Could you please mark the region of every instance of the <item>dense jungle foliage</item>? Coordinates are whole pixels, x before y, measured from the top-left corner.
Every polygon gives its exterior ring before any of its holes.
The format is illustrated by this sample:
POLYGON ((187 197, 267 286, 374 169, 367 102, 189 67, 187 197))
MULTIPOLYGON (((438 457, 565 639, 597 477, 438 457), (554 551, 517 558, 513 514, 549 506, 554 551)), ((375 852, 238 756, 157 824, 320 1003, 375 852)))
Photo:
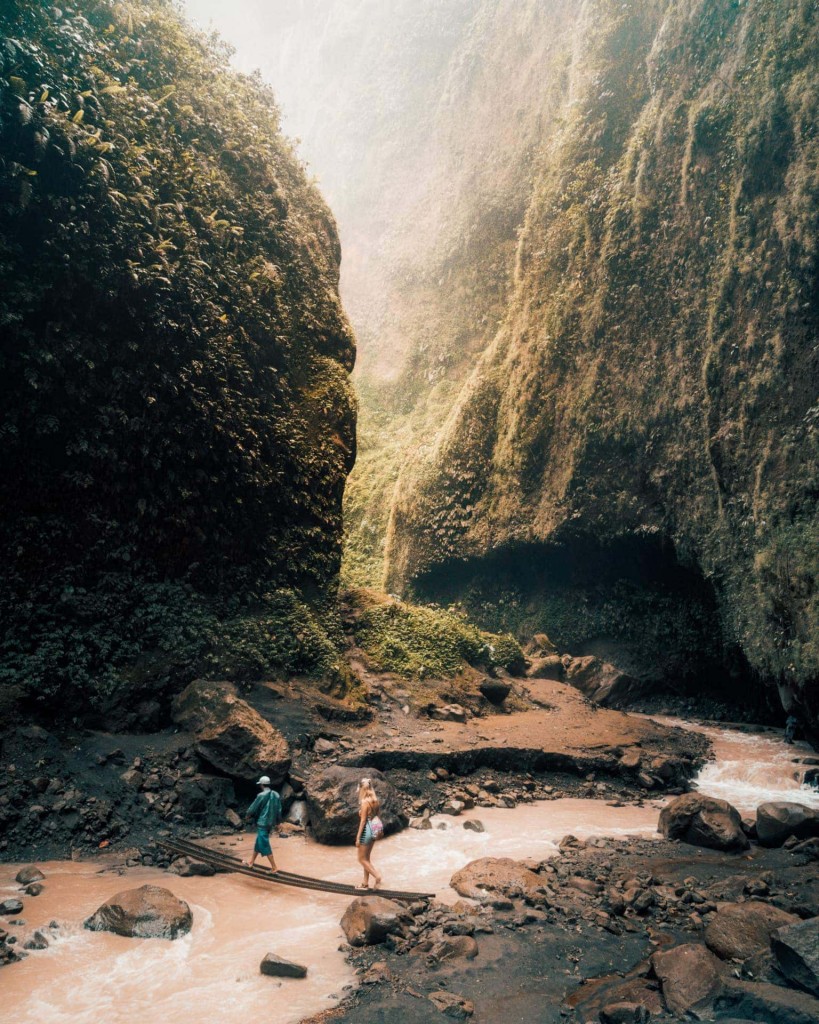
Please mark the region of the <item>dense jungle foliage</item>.
POLYGON ((4 462, 0 483, 0 617, 3 623, 0 676, 6 708, 27 698, 103 706, 123 690, 152 693, 201 673, 233 675, 331 670, 337 650, 321 619, 321 604, 331 599, 340 561, 342 493, 354 456, 354 402, 347 375, 354 362, 354 341, 337 296, 340 249, 333 220, 280 131, 277 107, 261 80, 231 72, 225 47, 188 29, 172 0, 92 0, 54 5, 36 0, 7 0, 0 10, 0 434, 4 462))

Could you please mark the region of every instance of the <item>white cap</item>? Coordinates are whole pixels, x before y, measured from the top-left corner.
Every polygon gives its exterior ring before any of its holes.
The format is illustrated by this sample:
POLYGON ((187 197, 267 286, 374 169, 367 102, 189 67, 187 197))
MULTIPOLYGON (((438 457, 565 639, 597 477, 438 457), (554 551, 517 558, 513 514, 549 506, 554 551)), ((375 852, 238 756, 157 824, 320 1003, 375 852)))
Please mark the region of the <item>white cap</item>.
POLYGON ((271 786, 271 781, 269 777, 264 775, 258 780, 257 785, 271 786))

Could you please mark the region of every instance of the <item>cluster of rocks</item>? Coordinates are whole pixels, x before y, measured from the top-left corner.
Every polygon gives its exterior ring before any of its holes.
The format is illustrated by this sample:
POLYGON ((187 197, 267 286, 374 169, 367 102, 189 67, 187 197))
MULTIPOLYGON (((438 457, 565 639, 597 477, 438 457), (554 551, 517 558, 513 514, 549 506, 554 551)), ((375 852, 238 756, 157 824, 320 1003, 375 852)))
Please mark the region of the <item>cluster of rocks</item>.
MULTIPOLYGON (((432 828, 430 816, 442 813, 456 817, 479 808, 514 808, 520 804, 561 799, 567 796, 609 800, 615 806, 640 799, 661 782, 641 771, 636 774, 644 776, 642 782, 635 776, 638 788, 620 779, 594 772, 577 775, 560 772, 539 775, 529 772, 494 772, 480 770, 468 777, 459 776, 445 767, 437 767, 426 773, 425 778, 429 785, 422 796, 409 799, 405 807, 410 827, 423 829, 432 828)), ((629 766, 636 769, 640 764, 639 755, 628 752, 622 756, 629 766)))
MULTIPOLYGON (((55 931, 59 926, 57 922, 51 922, 47 929, 38 929, 21 942, 18 935, 0 926, 0 966, 20 960, 27 955, 27 951, 46 949, 50 943, 47 933, 55 931)), ((20 887, 21 896, 36 897, 43 894, 45 875, 36 865, 30 865, 18 870, 15 880, 20 887)), ((25 919, 19 916, 24 912, 24 903, 20 897, 10 897, 0 901, 0 918, 4 918, 9 927, 22 928, 26 925, 25 919)))
MULTIPOLYGON (((543 934, 582 934, 584 946, 639 941, 655 948, 630 970, 576 990, 566 1015, 586 1024, 641 1024, 652 1019, 732 1018, 794 1024, 819 1021, 819 893, 814 865, 819 862, 819 813, 797 804, 761 804, 755 822, 744 821, 730 804, 688 793, 665 808, 659 825, 667 840, 564 837, 557 857, 536 862, 484 857, 455 872, 450 883, 462 899, 451 906, 435 901, 406 906, 376 895, 357 898, 340 921, 363 987, 390 983, 394 991, 407 990, 407 970, 389 957, 403 957, 434 970, 475 960, 488 936, 511 943, 524 941, 530 929, 543 934), (730 868, 757 838, 764 843, 758 867, 730 873, 730 868), (710 860, 683 853, 686 843, 715 850, 710 860), (376 945, 388 959, 374 962, 364 952, 376 945)), ((437 1011, 462 1020, 475 1012, 469 995, 445 990, 446 1000, 436 991, 424 993, 437 1011)), ((471 978, 464 966, 456 977, 471 978)))

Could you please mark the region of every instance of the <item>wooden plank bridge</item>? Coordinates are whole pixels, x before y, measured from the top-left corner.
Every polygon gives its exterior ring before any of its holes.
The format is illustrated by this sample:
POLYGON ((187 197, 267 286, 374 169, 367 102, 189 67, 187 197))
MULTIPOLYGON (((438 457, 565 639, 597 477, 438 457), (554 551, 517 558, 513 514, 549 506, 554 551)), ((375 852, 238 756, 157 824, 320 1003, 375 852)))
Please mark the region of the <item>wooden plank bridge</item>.
POLYGON ((157 839, 157 845, 174 854, 188 857, 193 860, 208 864, 218 870, 244 874, 261 881, 348 896, 359 896, 366 892, 375 893, 386 898, 401 901, 431 900, 435 894, 382 889, 374 890, 363 890, 351 885, 323 880, 280 870, 273 872, 269 867, 260 865, 250 868, 238 858, 187 840, 177 839, 157 839))

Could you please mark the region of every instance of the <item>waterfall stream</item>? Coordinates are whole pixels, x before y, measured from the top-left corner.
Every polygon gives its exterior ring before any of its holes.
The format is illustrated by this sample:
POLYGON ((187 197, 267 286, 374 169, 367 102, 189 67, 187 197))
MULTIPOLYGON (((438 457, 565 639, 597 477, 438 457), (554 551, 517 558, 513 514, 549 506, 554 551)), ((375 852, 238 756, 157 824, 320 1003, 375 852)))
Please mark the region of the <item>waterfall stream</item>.
MULTIPOLYGON (((14 1009, 14 1024, 126 1024, 152 1019, 171 1024, 210 1024, 259 1019, 271 1024, 292 1024, 339 1001, 354 978, 339 947, 344 939, 338 923, 349 899, 327 894, 273 887, 242 876, 180 878, 157 869, 140 867, 119 874, 88 861, 44 863, 45 891, 37 898, 24 897, 24 926, 7 925, 21 939, 55 919, 60 925, 49 948, 1 970, 2 1006, 14 1009), (195 921, 192 933, 178 941, 134 940, 83 930, 81 921, 115 892, 147 883, 166 886, 191 904, 195 921), (308 965, 307 979, 279 981, 259 975, 259 962, 268 951, 308 965)), ((563 835, 653 836, 662 799, 618 808, 597 800, 566 798, 503 809, 481 807, 458 818, 436 816, 429 831, 407 830, 377 846, 375 856, 388 885, 437 890, 445 900, 456 898, 447 885, 452 873, 470 860, 481 856, 549 857, 563 835), (465 818, 478 818, 486 830, 480 834, 463 828, 465 818)), ((791 799, 819 807, 819 790, 802 785, 794 758, 811 754, 806 745, 785 746, 779 733, 752 734, 664 718, 667 723, 704 731, 714 743, 714 757, 695 780, 697 787, 748 812, 767 799, 791 799)), ((296 836, 276 843, 277 860, 283 868, 341 881, 359 880, 353 848, 328 848, 296 836)), ((0 865, 0 899, 20 892, 13 878, 20 865, 0 865)), ((232 853, 249 850, 250 836, 224 839, 232 853)))

